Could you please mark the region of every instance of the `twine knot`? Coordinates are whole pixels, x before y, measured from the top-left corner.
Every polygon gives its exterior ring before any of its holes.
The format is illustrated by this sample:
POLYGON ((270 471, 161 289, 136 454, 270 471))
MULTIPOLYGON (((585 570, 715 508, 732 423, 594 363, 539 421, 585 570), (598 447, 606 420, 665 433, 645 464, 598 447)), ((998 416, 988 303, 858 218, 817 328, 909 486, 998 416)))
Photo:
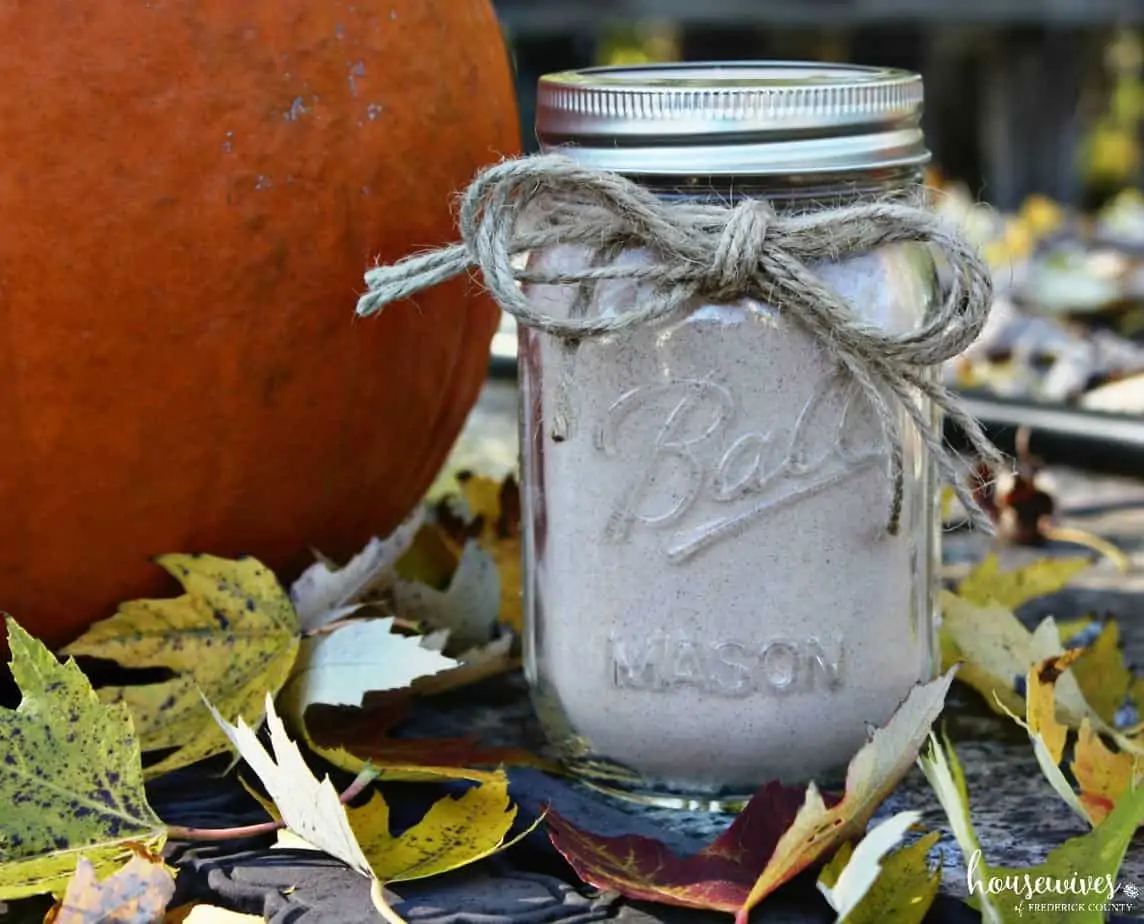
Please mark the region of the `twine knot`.
POLYGON ((768 201, 754 199, 744 199, 731 209, 726 225, 721 232, 713 254, 709 273, 703 287, 707 295, 715 301, 733 301, 749 291, 752 279, 761 261, 766 244, 767 232, 775 213, 768 201))
POLYGON ((557 338, 572 357, 581 341, 653 323, 703 299, 722 304, 750 296, 771 305, 800 324, 859 386, 870 403, 890 448, 891 474, 895 487, 888 529, 896 533, 901 509, 903 474, 899 418, 902 410, 978 528, 993 534, 994 526, 965 483, 954 453, 943 442, 940 419, 917 399, 926 398, 960 427, 972 448, 987 463, 1000 463, 1003 458, 953 393, 933 373, 948 359, 958 355, 977 338, 987 319, 993 298, 992 275, 976 251, 957 230, 922 204, 897 200, 869 201, 796 213, 778 213, 766 202, 747 198, 733 206, 665 200, 619 174, 584 167, 566 156, 548 153, 507 160, 480 171, 462 196, 458 223, 462 242, 371 269, 356 314, 373 315, 389 304, 479 267, 493 299, 520 323, 557 338), (944 298, 931 305, 918 328, 894 334, 864 321, 845 299, 808 269, 808 264, 837 261, 886 246, 910 242, 931 245, 940 253, 948 279, 944 298), (639 300, 624 312, 602 316, 587 311, 596 283, 616 278, 641 282, 639 300), (567 317, 556 317, 539 312, 522 290, 520 283, 578 286, 578 297, 567 317), (583 267, 541 270, 527 267, 517 257, 559 245, 579 245, 593 255, 583 267), (619 265, 610 257, 627 248, 643 248, 653 255, 652 262, 619 265))

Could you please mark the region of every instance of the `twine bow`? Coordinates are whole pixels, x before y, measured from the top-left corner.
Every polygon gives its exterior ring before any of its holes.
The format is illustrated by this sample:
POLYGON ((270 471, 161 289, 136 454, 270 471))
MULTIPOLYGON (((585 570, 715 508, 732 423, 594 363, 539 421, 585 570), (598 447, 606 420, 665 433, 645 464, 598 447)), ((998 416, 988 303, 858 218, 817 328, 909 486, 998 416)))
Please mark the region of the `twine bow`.
POLYGON ((889 529, 897 531, 902 471, 898 417, 886 397, 903 409, 976 526, 992 534, 993 524, 976 502, 940 432, 940 425, 920 406, 915 395, 926 396, 961 428, 975 452, 992 464, 1003 459, 956 397, 929 372, 968 347, 979 335, 991 307, 993 292, 989 269, 961 234, 922 205, 891 201, 868 202, 796 214, 777 214, 764 200, 746 199, 733 206, 667 201, 618 174, 584 167, 563 155, 549 154, 507 160, 481 171, 462 196, 459 219, 462 242, 368 270, 356 314, 369 317, 387 305, 479 267, 486 286, 500 306, 522 323, 574 346, 582 340, 620 332, 667 317, 697 298, 720 304, 752 296, 797 319, 864 391, 889 442, 896 489, 889 529), (815 276, 805 264, 836 260, 903 242, 929 243, 943 254, 950 281, 944 301, 933 306, 919 327, 907 333, 891 333, 861 320, 845 299, 815 276), (537 311, 517 283, 592 285, 607 278, 646 282, 647 293, 628 311, 615 315, 554 317, 537 311), (657 257, 649 264, 616 266, 608 259, 575 269, 541 271, 514 266, 513 256, 558 245, 580 245, 597 254, 644 246, 657 257))

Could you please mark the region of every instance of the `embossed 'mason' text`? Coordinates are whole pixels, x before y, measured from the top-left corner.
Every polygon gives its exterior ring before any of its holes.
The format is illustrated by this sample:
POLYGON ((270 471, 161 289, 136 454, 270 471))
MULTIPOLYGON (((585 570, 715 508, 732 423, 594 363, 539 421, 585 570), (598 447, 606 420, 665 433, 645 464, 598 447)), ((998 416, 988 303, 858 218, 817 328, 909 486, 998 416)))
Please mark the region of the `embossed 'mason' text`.
POLYGON ((774 638, 755 644, 728 639, 711 641, 660 632, 652 632, 637 638, 612 636, 609 641, 609 674, 614 687, 654 691, 669 691, 689 687, 716 695, 739 698, 759 693, 785 693, 839 688, 843 681, 843 641, 841 637, 774 638))
POLYGON ((887 458, 887 448, 876 425, 859 425, 853 417, 870 403, 853 380, 834 374, 818 384, 788 429, 777 425, 765 431, 732 432, 732 427, 744 414, 737 397, 727 386, 709 379, 684 379, 635 387, 613 402, 595 436, 597 448, 630 463, 633 475, 618 495, 605 527, 606 540, 624 541, 637 525, 655 529, 676 527, 665 550, 669 561, 680 562, 770 513, 830 488, 887 458), (716 506, 717 512, 701 517, 696 508, 710 508, 716 506), (650 416, 652 437, 648 440, 646 426, 650 416))

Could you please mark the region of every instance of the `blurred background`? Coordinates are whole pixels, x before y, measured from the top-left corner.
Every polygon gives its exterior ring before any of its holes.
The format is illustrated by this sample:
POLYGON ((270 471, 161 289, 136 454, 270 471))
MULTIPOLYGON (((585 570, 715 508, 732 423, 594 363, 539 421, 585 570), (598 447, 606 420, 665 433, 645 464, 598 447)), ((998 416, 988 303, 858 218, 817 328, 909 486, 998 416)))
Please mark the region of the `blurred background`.
MULTIPOLYGON (((934 158, 929 177, 937 207, 954 216, 981 246, 995 273, 998 296, 989 328, 974 348, 948 366, 947 379, 971 395, 1016 401, 1026 406, 1131 416, 1136 423, 1144 408, 1144 0, 695 0, 494 0, 516 65, 523 134, 530 151, 536 149, 533 128, 536 80, 542 73, 591 65, 727 59, 822 60, 909 68, 924 75, 926 95, 924 126, 934 158)), ((494 346, 494 366, 511 375, 516 336, 508 319, 494 346)))

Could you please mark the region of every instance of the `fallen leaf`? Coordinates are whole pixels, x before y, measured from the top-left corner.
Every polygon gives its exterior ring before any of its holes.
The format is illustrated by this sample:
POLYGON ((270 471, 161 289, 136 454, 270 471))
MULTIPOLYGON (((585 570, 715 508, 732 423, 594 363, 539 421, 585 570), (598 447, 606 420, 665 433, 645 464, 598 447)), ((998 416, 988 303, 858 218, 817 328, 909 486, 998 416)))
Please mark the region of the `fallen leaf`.
POLYGON ((457 662, 423 646, 421 637, 397 634, 392 631, 394 618, 352 618, 332 631, 303 639, 291 674, 279 697, 286 718, 297 734, 302 729, 306 711, 311 705, 319 703, 332 706, 360 706, 366 693, 402 689, 420 677, 457 667, 457 662))
POLYGON ((1059 763, 1063 754, 1068 732, 1067 727, 1058 722, 1056 715, 1055 692, 1059 682, 1081 654, 1080 650, 1075 649, 1056 656, 1045 659, 1029 669, 1026 682, 1026 706, 1027 728, 1044 746, 1045 753, 1051 757, 1054 763, 1059 763))
POLYGON ((459 665, 432 675, 423 675, 412 682, 411 691, 418 696, 437 695, 464 687, 516 669, 521 666, 521 659, 512 653, 515 637, 509 632, 488 644, 462 652, 457 658, 459 665))
MULTIPOLYGON (((941 632, 944 668, 960 662, 958 680, 981 692, 990 708, 1002 714, 1023 713, 1025 709, 1024 697, 1017 689, 1017 684, 1023 684, 1029 668, 1047 658, 1062 654, 1064 650, 1055 621, 1048 616, 1031 633, 1006 606, 996 603, 979 605, 945 590, 942 594, 942 619, 941 632)), ((1065 722, 1071 726, 1078 724, 1082 717, 1094 714, 1073 676, 1069 674, 1062 678, 1056 692, 1056 702, 1065 722)))
POLYGON ((837 914, 836 924, 921 924, 936 896, 941 880, 941 867, 930 868, 927 856, 940 837, 940 832, 933 832, 918 840, 885 856, 886 852, 901 839, 908 827, 921 818, 919 812, 905 812, 891 817, 869 832, 854 850, 849 843, 843 844, 819 875, 817 886, 837 914))
POLYGON ((476 767, 525 766, 556 770, 551 762, 522 749, 482 746, 474 736, 442 739, 390 737, 392 730, 408 716, 409 698, 390 698, 379 706, 368 705, 360 709, 332 709, 315 706, 308 711, 307 726, 309 747, 336 766, 351 773, 358 773, 368 764, 379 771, 379 779, 391 781, 430 781, 444 777, 483 781, 492 780, 496 774, 476 767))
MULTIPOLYGON (((271 849, 309 850, 316 851, 320 850, 287 828, 282 828, 277 831, 276 836, 276 840, 271 849)), ((273 814, 277 814, 276 808, 273 814)))
POLYGON ((1074 747, 1070 769, 1079 787, 1078 794, 1060 768, 1066 746, 1068 729, 1056 720, 1054 698, 1057 685, 1064 672, 1075 663, 1083 651, 1073 650, 1057 658, 1049 658, 1030 670, 1028 678, 1027 712, 1025 721, 1012 717, 1027 729, 1043 774, 1063 800, 1086 822, 1095 826, 1108 816, 1117 801, 1140 776, 1139 755, 1122 750, 1114 751, 1106 746, 1087 718, 1082 720, 1074 747))
POLYGON ((143 685, 107 687, 98 692, 105 702, 123 702, 131 712, 143 750, 176 749, 145 771, 149 778, 227 751, 226 738, 203 706, 199 691, 220 707, 253 723, 261 722, 264 695, 278 693, 292 669, 299 646, 299 626, 294 607, 272 571, 251 557, 229 560, 207 555, 166 555, 156 561, 179 581, 187 592, 178 598, 133 601, 122 604, 115 615, 93 626, 84 636, 64 649, 66 654, 87 655, 112 660, 128 667, 166 667, 177 673, 172 680, 143 685))
POLYGON ((1078 648, 1058 656, 1047 658, 1030 668, 1027 675, 1026 716, 1024 720, 1013 713, 1009 713, 1011 718, 1025 728, 1033 745, 1035 755, 1044 776, 1059 795, 1084 821, 1092 823, 1090 818, 1060 767, 1068 735, 1068 727, 1057 720, 1055 698, 1057 683, 1081 654, 1078 648))
POLYGON ((443 654, 445 647, 449 640, 449 630, 445 629, 441 629, 428 632, 420 637, 420 643, 425 649, 443 654))
POLYGON ((496 775, 464 765, 476 763, 495 766, 514 754, 508 750, 483 753, 466 740, 400 740, 395 745, 386 739, 386 732, 404 716, 409 694, 419 692, 421 683, 429 683, 434 691, 450 689, 491 674, 500 667, 499 659, 482 660, 467 666, 439 654, 437 639, 426 636, 405 636, 392 633, 393 618, 352 620, 335 630, 303 641, 294 675, 279 697, 288 725, 315 753, 342 769, 358 774, 369 762, 387 781, 431 781, 444 779, 491 780, 496 775), (349 714, 364 718, 359 728, 367 740, 381 746, 364 747, 353 744, 353 735, 341 739, 335 730, 345 727, 346 710, 331 711, 322 707, 363 705, 366 700, 393 691, 403 695, 386 698, 384 711, 361 709, 349 714))
POLYGON ((995 604, 1013 611, 1030 600, 1056 592, 1066 587, 1076 575, 1092 566, 1092 559, 1085 557, 1051 557, 1041 558, 1025 566, 1002 572, 998 557, 992 553, 960 582, 957 589, 958 596, 980 606, 995 604))
MULTIPOLYGON (((917 763, 934 792, 945 814, 956 842, 967 862, 979 863, 982 855, 980 843, 970 817, 968 792, 963 771, 952 746, 943 736, 944 746, 938 742, 937 737, 931 730, 927 752, 919 755, 917 763)), ((992 902, 989 891, 985 891, 980 900, 984 924, 1003 924, 1003 920, 992 902)))
POLYGON ((630 899, 657 902, 688 908, 737 912, 744 904, 757 877, 773 853, 778 840, 797 815, 806 795, 803 790, 771 781, 759 789, 726 830, 710 844, 690 857, 679 857, 658 841, 641 835, 600 836, 580 829, 551 809, 548 814, 547 827, 550 840, 583 881, 599 889, 618 892, 630 899))
POLYGON ((956 497, 956 493, 951 485, 946 484, 942 488, 940 502, 940 510, 941 522, 945 524, 950 522, 953 514, 956 497))
POLYGON ((343 609, 363 600, 367 594, 382 585, 391 585, 397 578, 396 564, 406 554, 424 524, 425 508, 418 504, 409 517, 384 539, 375 537, 342 568, 333 569, 323 560, 317 561, 301 574, 291 587, 289 595, 296 611, 302 633, 310 633, 341 617, 343 609))
POLYGON ((931 733, 929 750, 917 761, 940 802, 966 861, 971 900, 979 904, 984 924, 1014 924, 1031 919, 1048 924, 1103 924, 1105 917, 1103 903, 1114 898, 1117 877, 1131 838, 1144 818, 1144 788, 1134 788, 1125 793, 1105 820, 1088 833, 1071 839, 1051 850, 1043 864, 1026 868, 993 867, 985 859, 970 816, 969 800, 964 775, 954 749, 947 740, 942 744, 931 733), (1049 905, 1035 910, 1025 907, 1031 903, 1049 905))
POLYGON ((501 771, 495 778, 472 787, 458 797, 446 796, 436 801, 422 819, 397 837, 390 835, 388 806, 380 793, 375 792, 370 801, 361 806, 349 809, 350 822, 378 879, 386 883, 426 878, 451 871, 492 855, 507 846, 506 839, 518 811, 508 798, 508 777, 501 771))
POLYGON ((297 746, 289 737, 282 721, 275 710, 270 694, 266 694, 264 711, 272 752, 267 750, 241 716, 237 720, 237 725, 231 725, 209 701, 207 707, 222 732, 260 780, 288 828, 316 848, 334 857, 367 878, 372 878, 372 871, 353 833, 344 805, 328 776, 319 781, 310 771, 297 746))
POLYGON ((380 884, 422 878, 452 870, 486 857, 510 845, 505 840, 517 813, 507 795, 508 779, 501 770, 492 781, 477 786, 457 798, 447 796, 436 802, 421 820, 397 837, 390 835, 388 805, 377 791, 365 805, 347 809, 327 776, 319 782, 307 766, 296 744, 291 740, 268 695, 265 712, 273 756, 240 717, 237 726, 230 725, 213 706, 209 707, 224 733, 262 782, 287 828, 307 844, 334 857, 374 883, 373 896, 381 911, 384 901, 380 884))
POLYGON ((401 579, 393 587, 394 609, 402 618, 431 630, 448 629, 450 647, 470 648, 488 643, 498 619, 501 605, 500 579, 495 561, 475 540, 470 540, 463 548, 458 565, 446 590, 442 591, 428 585, 401 579))
POLYGON ((994 474, 987 463, 979 463, 975 472, 977 483, 974 493, 993 520, 999 536, 1008 542, 1019 545, 1042 546, 1048 541, 1057 507, 1056 498, 1039 484, 1043 463, 1028 452, 1027 442, 1018 433, 1016 471, 994 474))
POLYGON ((887 725, 875 731, 850 763, 843 797, 824 796, 813 782, 803 791, 772 782, 760 788, 726 831, 695 855, 681 859, 655 839, 633 835, 606 837, 581 830, 554 812, 548 814, 549 839, 583 880, 599 889, 614 890, 629 898, 734 913, 739 924, 744 924, 753 908, 776 889, 818 861, 849 838, 862 832, 880 803, 912 766, 933 722, 941 710, 953 675, 952 671, 929 683, 916 685, 887 725))
POLYGON ((163 919, 163 924, 264 924, 265 919, 262 915, 246 914, 237 912, 217 906, 201 903, 191 903, 169 911, 163 919))
POLYGON ((519 486, 512 474, 500 481, 470 472, 460 472, 457 479, 468 517, 460 522, 448 519, 448 504, 438 506, 439 517, 446 532, 463 541, 475 536, 494 561, 500 576, 501 601, 499 611, 499 620, 519 634, 522 630, 521 579, 521 506, 519 486))
POLYGON ((171 872, 158 856, 136 853, 124 866, 101 881, 94 866, 82 855, 78 858, 75 871, 60 902, 49 911, 43 924, 152 924, 163 920, 165 910, 175 891, 175 882, 171 872))
POLYGON ((407 581, 419 582, 440 589, 446 588, 459 562, 460 552, 464 544, 454 542, 436 522, 427 522, 418 531, 411 544, 396 565, 396 570, 399 577, 407 581))
POLYGON ((129 712, 120 705, 104 705, 72 659, 62 664, 43 644, 26 633, 14 620, 6 617, 12 674, 23 696, 16 710, 0 709, 0 797, 5 805, 0 840, 0 900, 64 891, 81 855, 87 858, 97 874, 105 874, 128 862, 139 844, 158 852, 166 841, 166 828, 148 803, 144 789, 140 750, 129 712))
POLYGON ((1072 634, 1061 631, 1062 638, 1069 647, 1083 642, 1082 654, 1072 666, 1071 671, 1086 701, 1095 713, 1109 726, 1132 725, 1135 721, 1121 722, 1120 717, 1125 704, 1132 701, 1135 677, 1125 662, 1121 645, 1119 625, 1115 620, 1109 619, 1102 622, 1092 620, 1083 632, 1072 634))
POLYGON ((857 906, 869 891, 882 870, 882 862, 887 853, 900 843, 912 826, 920 822, 921 813, 913 810, 900 812, 886 819, 867 832, 856 849, 849 843, 842 844, 836 854, 820 873, 816 884, 819 891, 837 914, 836 924, 840 924, 857 906), (838 862, 844 854, 846 860, 838 862))
POLYGON ((1117 802, 1133 783, 1141 778, 1141 768, 1138 755, 1123 751, 1113 751, 1105 745, 1097 731, 1085 719, 1079 728, 1070 769, 1079 787, 1079 801, 1093 824, 1100 824, 1111 812, 1117 802))

